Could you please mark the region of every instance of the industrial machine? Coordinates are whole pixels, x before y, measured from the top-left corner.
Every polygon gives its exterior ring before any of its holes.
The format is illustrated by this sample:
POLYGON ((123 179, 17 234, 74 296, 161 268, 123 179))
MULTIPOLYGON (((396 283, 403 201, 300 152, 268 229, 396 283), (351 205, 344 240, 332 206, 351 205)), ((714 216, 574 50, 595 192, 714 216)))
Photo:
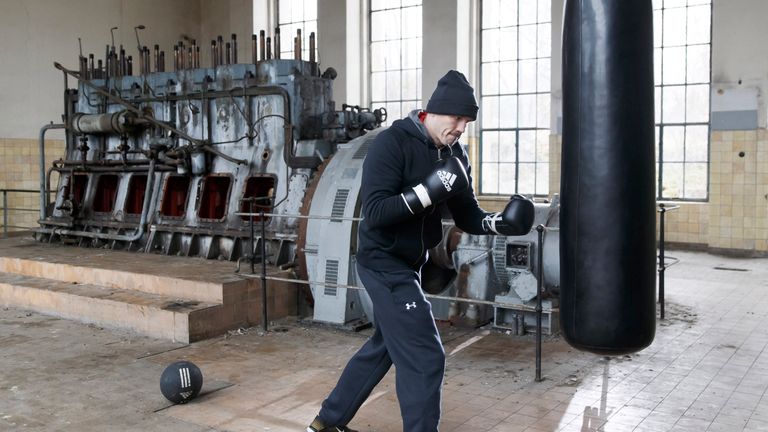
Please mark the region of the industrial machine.
MULTIPOLYGON (((354 262, 360 209, 359 189, 363 163, 369 146, 387 117, 384 109, 371 110, 345 104, 337 111, 332 95, 333 68, 321 71, 314 57, 315 34, 309 35, 309 60, 301 58, 301 33, 294 38, 294 59, 280 59, 278 28, 273 39, 262 32, 251 37, 251 58, 246 62, 238 62, 236 34, 226 44, 221 37, 211 42, 209 67, 200 66, 200 46, 193 40, 174 45, 172 66, 166 70, 165 52, 139 45, 138 62, 127 56, 123 47, 107 46, 104 61, 81 55, 77 72, 55 64, 66 76, 77 80, 76 88, 65 88, 66 155, 48 168, 44 189, 50 189, 51 172, 59 173, 53 203, 42 203, 38 240, 148 253, 230 260, 253 259, 283 268, 295 267, 297 278, 310 281, 315 320, 340 325, 372 321, 371 305, 364 291, 351 289, 357 285, 354 262)), ((536 232, 522 237, 473 236, 461 232, 448 220, 444 221, 444 241, 433 251, 423 276, 425 291, 443 298, 433 298, 435 317, 472 325, 494 321, 498 327, 524 329, 536 294, 538 268, 543 265, 545 291, 556 294, 558 283, 558 201, 537 204, 536 224, 547 225, 543 264, 536 261, 536 232)), ((554 332, 555 323, 544 327, 554 332)))

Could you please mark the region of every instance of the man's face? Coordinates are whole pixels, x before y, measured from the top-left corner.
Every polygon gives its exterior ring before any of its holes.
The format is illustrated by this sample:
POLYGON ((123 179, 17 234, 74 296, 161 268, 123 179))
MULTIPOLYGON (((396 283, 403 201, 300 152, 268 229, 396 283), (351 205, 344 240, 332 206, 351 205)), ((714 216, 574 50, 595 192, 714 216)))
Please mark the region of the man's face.
POLYGON ((456 142, 464 132, 468 123, 473 121, 471 117, 428 113, 424 120, 424 124, 430 136, 438 147, 446 145, 449 146, 456 142))

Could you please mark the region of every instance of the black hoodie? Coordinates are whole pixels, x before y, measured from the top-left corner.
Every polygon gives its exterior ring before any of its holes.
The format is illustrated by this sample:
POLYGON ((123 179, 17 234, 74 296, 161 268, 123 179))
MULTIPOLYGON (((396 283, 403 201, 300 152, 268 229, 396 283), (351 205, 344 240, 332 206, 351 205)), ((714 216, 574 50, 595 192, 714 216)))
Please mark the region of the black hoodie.
POLYGON ((383 271, 401 269, 405 266, 418 270, 426 262, 428 249, 436 246, 442 238, 442 212, 447 208, 457 227, 471 234, 486 234, 482 226, 482 219, 488 214, 479 207, 472 186, 471 172, 467 156, 459 142, 449 147, 444 145, 439 151, 427 134, 426 129, 417 117, 418 111, 414 111, 406 118, 395 121, 389 128, 378 134, 371 144, 364 162, 361 188, 363 220, 360 225, 357 260, 366 267, 383 271), (470 188, 438 205, 430 207, 420 214, 412 215, 400 194, 407 189, 423 182, 434 169, 437 161, 451 156, 457 156, 464 165, 469 177, 470 188))

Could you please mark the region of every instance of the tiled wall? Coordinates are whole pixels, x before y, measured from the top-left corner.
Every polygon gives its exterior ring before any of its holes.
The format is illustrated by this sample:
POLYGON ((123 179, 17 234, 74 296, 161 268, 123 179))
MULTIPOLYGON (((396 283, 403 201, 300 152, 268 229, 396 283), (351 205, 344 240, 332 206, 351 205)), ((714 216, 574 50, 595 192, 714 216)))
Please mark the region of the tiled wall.
MULTIPOLYGON (((2 167, 0 171, 0 189, 23 189, 34 190, 34 193, 19 193, 7 192, 7 199, 8 208, 15 208, 30 209, 35 211, 8 211, 8 225, 31 227, 36 227, 39 216, 40 199, 38 191, 40 187, 39 168, 39 141, 35 139, 6 139, 0 138, 0 163, 2 167)), ((45 140, 46 169, 52 165, 53 160, 63 157, 64 153, 64 144, 62 140, 45 140)), ((54 172, 50 187, 55 188, 57 184, 57 177, 54 172)), ((3 212, 2 204, 0 200, 0 216, 3 212)), ((9 232, 17 230, 9 228, 9 232)), ((0 228, 0 237, 3 232, 0 228)))
MULTIPOLYGON (((711 136, 710 151, 710 196, 708 202, 666 202, 666 206, 680 206, 675 210, 665 212, 665 241, 691 247, 708 249, 716 252, 733 253, 741 255, 768 255, 768 131, 764 129, 741 131, 714 131, 711 136)), ((560 159, 562 135, 552 135, 550 140, 551 148, 550 190, 553 194, 559 192, 560 159)))

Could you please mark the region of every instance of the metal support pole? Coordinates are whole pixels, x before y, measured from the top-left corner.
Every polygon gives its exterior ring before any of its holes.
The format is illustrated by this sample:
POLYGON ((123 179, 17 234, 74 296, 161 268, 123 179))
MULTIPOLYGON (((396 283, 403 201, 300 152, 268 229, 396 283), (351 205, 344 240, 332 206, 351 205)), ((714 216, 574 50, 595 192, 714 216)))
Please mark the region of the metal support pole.
POLYGON ((254 231, 253 208, 253 200, 249 200, 250 226, 250 258, 251 274, 255 274, 255 243, 254 231))
POLYGON ((665 260, 664 238, 665 236, 665 218, 666 208, 664 204, 660 202, 659 207, 660 216, 659 247, 659 265, 658 269, 659 279, 659 290, 658 294, 660 307, 660 319, 665 319, 665 302, 664 298, 665 294, 665 267, 666 269, 665 260))
POLYGON ((3 233, 4 237, 7 237, 8 233, 8 215, 7 194, 7 190, 3 190, 3 233))
POLYGON ((266 247, 265 243, 266 237, 264 211, 260 210, 261 234, 261 259, 262 265, 261 274, 262 296, 262 315, 263 331, 268 331, 267 302, 267 290, 266 267, 266 247))
POLYGON ((535 381, 538 382, 542 381, 541 374, 541 362, 542 340, 542 296, 543 274, 543 241, 544 225, 540 224, 535 228, 538 233, 537 258, 538 265, 537 278, 537 293, 536 316, 536 374, 535 381))

